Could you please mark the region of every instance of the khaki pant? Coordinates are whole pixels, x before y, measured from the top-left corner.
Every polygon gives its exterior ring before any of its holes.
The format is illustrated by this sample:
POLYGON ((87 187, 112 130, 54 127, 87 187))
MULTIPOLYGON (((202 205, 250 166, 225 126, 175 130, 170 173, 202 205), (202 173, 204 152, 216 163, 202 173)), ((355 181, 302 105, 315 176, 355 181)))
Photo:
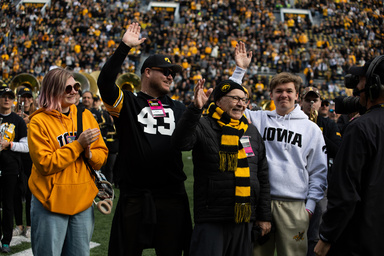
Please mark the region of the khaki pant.
POLYGON ((307 253, 307 231, 309 224, 309 216, 306 210, 304 201, 284 201, 272 200, 271 204, 272 218, 272 222, 275 227, 275 231, 271 233, 268 241, 264 245, 259 245, 256 241, 253 256, 274 256, 276 250, 278 256, 305 256, 307 253))

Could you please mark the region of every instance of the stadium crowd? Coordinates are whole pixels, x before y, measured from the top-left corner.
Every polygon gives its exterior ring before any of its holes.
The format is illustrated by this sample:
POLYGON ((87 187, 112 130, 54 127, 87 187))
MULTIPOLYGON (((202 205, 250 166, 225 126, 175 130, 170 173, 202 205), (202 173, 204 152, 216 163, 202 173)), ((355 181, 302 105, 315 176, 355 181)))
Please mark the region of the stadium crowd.
POLYGON ((296 1, 293 6, 281 1, 236 1, 232 0, 218 1, 177 1, 180 5, 179 20, 175 18, 174 9, 158 8, 147 9, 148 2, 136 1, 107 1, 97 0, 75 1, 52 1, 51 6, 42 11, 41 7, 25 4, 15 6, 14 1, 3 1, 1 8, 0 41, 1 70, 3 82, 9 85, 13 77, 21 73, 29 73, 41 80, 45 73, 53 66, 69 67, 75 71, 88 73, 101 69, 107 58, 117 46, 126 27, 133 21, 138 21, 142 27, 142 36, 149 38, 144 46, 133 49, 122 67, 122 73, 135 72, 139 68, 141 57, 154 53, 162 53, 172 56, 173 61, 183 66, 184 70, 181 76, 176 77, 172 97, 189 104, 195 82, 202 77, 206 78, 208 86, 215 86, 214 78, 225 79, 234 71, 235 63, 231 54, 238 40, 245 41, 248 49, 254 51, 252 64, 244 80, 254 93, 253 102, 258 104, 263 97, 267 97, 266 90, 270 79, 274 73, 284 71, 299 73, 305 80, 306 85, 314 85, 320 88, 324 98, 330 99, 340 94, 344 94, 343 77, 350 66, 357 64, 364 65, 364 60, 383 53, 381 42, 384 36, 383 24, 383 6, 377 1, 296 1), (311 10, 312 22, 307 15, 285 14, 284 21, 281 20, 279 11, 281 7, 311 10))

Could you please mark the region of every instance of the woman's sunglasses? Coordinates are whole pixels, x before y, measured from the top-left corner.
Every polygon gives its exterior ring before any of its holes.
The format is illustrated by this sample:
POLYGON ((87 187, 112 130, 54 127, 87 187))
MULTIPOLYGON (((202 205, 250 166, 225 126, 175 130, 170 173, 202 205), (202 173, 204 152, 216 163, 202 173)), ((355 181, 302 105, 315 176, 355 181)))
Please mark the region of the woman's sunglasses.
POLYGON ((73 89, 77 92, 78 92, 81 86, 80 83, 76 83, 72 86, 73 85, 67 85, 65 89, 66 94, 70 94, 71 93, 73 89))

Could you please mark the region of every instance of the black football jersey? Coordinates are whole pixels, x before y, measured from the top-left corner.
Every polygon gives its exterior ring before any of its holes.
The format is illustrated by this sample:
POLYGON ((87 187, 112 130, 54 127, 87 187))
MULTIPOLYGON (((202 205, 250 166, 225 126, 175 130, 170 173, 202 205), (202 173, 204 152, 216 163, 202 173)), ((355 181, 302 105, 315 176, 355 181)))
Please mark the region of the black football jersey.
POLYGON ((121 43, 120 45, 104 66, 98 80, 98 84, 103 101, 109 113, 113 116, 119 141, 118 163, 118 175, 120 180, 119 184, 121 189, 130 190, 150 189, 158 194, 164 193, 168 194, 178 192, 179 188, 183 188, 183 182, 186 178, 183 170, 182 153, 171 146, 171 138, 177 123, 186 107, 181 103, 172 99, 166 95, 156 99, 161 102, 164 108, 165 116, 161 117, 154 117, 148 102, 152 97, 142 92, 134 93, 120 89, 115 83, 116 78, 122 64, 129 51, 129 47, 121 43))

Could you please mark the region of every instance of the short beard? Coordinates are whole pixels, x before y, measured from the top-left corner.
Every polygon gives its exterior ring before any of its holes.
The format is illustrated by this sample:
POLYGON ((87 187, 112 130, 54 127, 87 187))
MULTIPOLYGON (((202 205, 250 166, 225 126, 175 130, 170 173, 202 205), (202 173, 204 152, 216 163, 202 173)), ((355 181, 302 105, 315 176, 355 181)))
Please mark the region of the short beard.
POLYGON ((158 95, 163 96, 168 94, 169 92, 170 94, 170 88, 166 89, 164 89, 164 88, 158 81, 154 81, 153 83, 153 81, 149 83, 149 87, 152 92, 157 92, 158 95))

